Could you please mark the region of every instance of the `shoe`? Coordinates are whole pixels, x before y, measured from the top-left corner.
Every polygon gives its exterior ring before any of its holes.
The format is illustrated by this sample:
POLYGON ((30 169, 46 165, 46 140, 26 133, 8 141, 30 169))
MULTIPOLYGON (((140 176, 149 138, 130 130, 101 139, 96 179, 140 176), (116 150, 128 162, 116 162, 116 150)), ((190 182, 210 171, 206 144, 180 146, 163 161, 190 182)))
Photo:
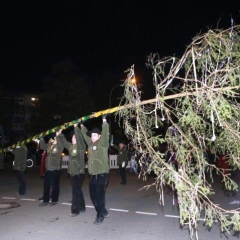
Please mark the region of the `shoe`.
POLYGON ((43 197, 41 197, 37 200, 43 200, 43 197))
POLYGON ((72 213, 68 215, 71 217, 75 217, 79 215, 80 214, 72 213))
POLYGON ((39 207, 43 207, 48 205, 48 203, 46 202, 41 202, 43 203, 39 204, 39 207))
POLYGON ((127 184, 123 182, 119 182, 121 183, 120 184, 125 185, 127 184))
POLYGON ((53 206, 57 204, 59 202, 52 202, 48 204, 51 206, 53 206))
POLYGON ((96 218, 96 220, 94 222, 94 224, 99 225, 104 221, 104 217, 100 217, 96 218))
POLYGON ((80 213, 82 213, 86 212, 86 209, 82 209, 81 211, 80 209, 80 213))
POLYGON ((104 218, 108 218, 109 217, 109 213, 106 211, 103 215, 104 218))

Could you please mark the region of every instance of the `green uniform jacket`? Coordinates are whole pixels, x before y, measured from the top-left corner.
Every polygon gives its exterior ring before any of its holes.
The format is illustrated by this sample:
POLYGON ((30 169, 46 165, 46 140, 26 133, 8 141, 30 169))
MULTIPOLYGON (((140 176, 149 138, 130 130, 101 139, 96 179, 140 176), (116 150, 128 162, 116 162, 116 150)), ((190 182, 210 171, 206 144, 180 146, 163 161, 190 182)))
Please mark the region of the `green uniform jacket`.
POLYGON ((75 127, 74 129, 74 133, 76 137, 76 144, 73 144, 67 141, 62 133, 57 136, 59 136, 58 141, 60 141, 65 148, 69 151, 68 171, 68 173, 71 175, 76 175, 80 173, 85 173, 85 163, 84 156, 86 148, 86 145, 80 130, 79 127, 75 127))
POLYGON ((128 162, 128 150, 126 146, 124 146, 121 150, 120 147, 114 144, 114 145, 111 146, 114 147, 117 151, 118 149, 117 163, 118 165, 122 165, 123 162, 125 162, 125 166, 127 166, 128 162))
POLYGON ((14 154, 14 170, 23 171, 27 170, 26 169, 27 163, 27 147, 24 145, 20 147, 16 147, 13 151, 12 153, 14 154))
POLYGON ((96 174, 109 173, 109 158, 108 154, 109 144, 109 126, 107 122, 102 123, 102 130, 100 139, 93 143, 90 137, 86 135, 87 130, 85 126, 81 126, 81 130, 84 138, 88 146, 88 170, 89 174, 96 175, 96 174))
POLYGON ((40 138, 39 144, 39 148, 42 150, 46 151, 48 146, 48 143, 45 143, 45 142, 44 138, 40 138))
POLYGON ((61 170, 61 166, 62 154, 64 148, 60 141, 58 139, 60 137, 56 136, 57 137, 57 142, 56 144, 52 143, 49 143, 47 149, 47 156, 45 162, 46 171, 47 170, 61 170))

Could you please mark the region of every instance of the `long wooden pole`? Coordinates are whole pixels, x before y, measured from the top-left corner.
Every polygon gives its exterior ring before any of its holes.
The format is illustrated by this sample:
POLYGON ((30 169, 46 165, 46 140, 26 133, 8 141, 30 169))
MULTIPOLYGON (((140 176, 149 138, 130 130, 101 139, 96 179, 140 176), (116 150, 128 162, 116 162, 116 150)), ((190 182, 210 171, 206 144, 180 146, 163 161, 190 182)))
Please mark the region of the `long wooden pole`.
MULTIPOLYGON (((80 118, 64 124, 53 128, 41 133, 34 136, 25 140, 24 140, 6 148, 0 150, 0 153, 8 151, 8 148, 14 148, 17 146, 21 146, 26 144, 32 141, 33 140, 39 139, 50 134, 60 130, 66 129, 69 127, 82 121, 85 121, 89 119, 96 118, 100 116, 113 113, 121 110, 125 108, 131 108, 132 104, 128 104, 128 105, 119 106, 112 108, 100 111, 97 112, 90 115, 84 116, 80 118)), ((179 93, 162 97, 150 99, 142 101, 136 105, 142 106, 140 105, 143 105, 153 103, 159 100, 163 100, 161 101, 172 99, 189 96, 201 93, 207 89, 199 89, 198 91, 190 92, 179 93)), ((230 87, 218 88, 212 89, 212 91, 217 92, 222 91, 231 90, 239 88, 239 86, 228 86, 230 87)))

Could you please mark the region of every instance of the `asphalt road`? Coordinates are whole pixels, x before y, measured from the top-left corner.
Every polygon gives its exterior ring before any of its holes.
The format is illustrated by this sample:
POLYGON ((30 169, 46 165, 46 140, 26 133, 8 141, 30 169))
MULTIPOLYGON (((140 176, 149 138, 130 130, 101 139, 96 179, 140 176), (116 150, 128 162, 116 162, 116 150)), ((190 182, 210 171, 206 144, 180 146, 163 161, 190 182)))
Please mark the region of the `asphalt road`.
MULTIPOLYGON (((178 216, 178 210, 175 199, 175 205, 173 205, 173 197, 171 193, 165 195, 165 207, 159 206, 159 195, 156 191, 154 186, 147 189, 142 189, 145 185, 152 185, 153 179, 149 178, 145 181, 138 178, 138 175, 127 173, 127 185, 121 185, 118 170, 110 170, 110 180, 107 188, 106 199, 107 203, 106 205, 110 216, 100 225, 93 225, 96 214, 89 197, 88 186, 88 176, 86 175, 83 186, 83 191, 85 198, 87 210, 76 217, 69 217, 71 201, 71 190, 70 181, 66 170, 62 170, 61 179, 61 190, 58 204, 54 206, 38 207, 41 202, 37 199, 42 196, 43 188, 43 179, 40 178, 40 168, 36 167, 28 168, 26 176, 27 184, 27 190, 26 195, 22 198, 18 196, 17 191, 18 185, 16 175, 11 168, 5 166, 5 169, 0 171, 0 207, 2 203, 15 202, 21 205, 19 207, 0 210, 0 240, 44 240, 48 239, 55 240, 75 239, 94 240, 136 240, 185 240, 190 239, 187 226, 180 228, 178 216)), ((240 239, 232 234, 226 236, 221 234, 218 226, 213 226, 210 231, 205 228, 201 222, 199 224, 199 240, 220 239, 240 239)), ((230 196, 224 196, 220 184, 216 183, 216 192, 215 201, 224 207, 231 208, 238 208, 240 205, 229 204, 237 198, 230 196)))

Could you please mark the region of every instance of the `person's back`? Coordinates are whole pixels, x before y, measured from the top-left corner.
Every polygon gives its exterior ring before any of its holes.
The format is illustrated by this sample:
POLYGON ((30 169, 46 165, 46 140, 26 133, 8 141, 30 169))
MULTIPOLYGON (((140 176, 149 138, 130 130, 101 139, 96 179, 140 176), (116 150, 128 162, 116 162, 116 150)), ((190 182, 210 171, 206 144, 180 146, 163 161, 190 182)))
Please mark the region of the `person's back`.
POLYGON ((24 195, 26 191, 26 186, 25 173, 27 165, 27 148, 24 144, 23 146, 17 146, 12 152, 14 156, 14 165, 13 167, 16 172, 17 170, 19 186, 18 191, 19 195, 24 195))
POLYGON ((61 168, 61 164, 62 152, 64 148, 61 143, 54 140, 55 141, 50 141, 47 148, 47 156, 45 160, 45 164, 46 170, 60 170, 61 168))
POLYGON ((26 146, 18 146, 13 150, 12 154, 13 152, 14 158, 14 170, 23 171, 27 170, 26 169, 27 163, 27 150, 26 146))
POLYGON ((120 140, 118 145, 112 143, 111 146, 118 150, 117 160, 117 164, 118 164, 121 178, 122 182, 121 180, 120 184, 126 185, 126 168, 128 163, 128 159, 129 155, 128 150, 123 140, 122 141, 120 140))

